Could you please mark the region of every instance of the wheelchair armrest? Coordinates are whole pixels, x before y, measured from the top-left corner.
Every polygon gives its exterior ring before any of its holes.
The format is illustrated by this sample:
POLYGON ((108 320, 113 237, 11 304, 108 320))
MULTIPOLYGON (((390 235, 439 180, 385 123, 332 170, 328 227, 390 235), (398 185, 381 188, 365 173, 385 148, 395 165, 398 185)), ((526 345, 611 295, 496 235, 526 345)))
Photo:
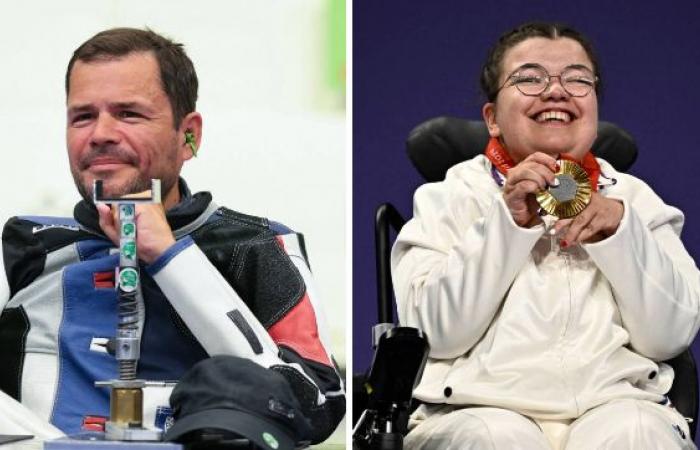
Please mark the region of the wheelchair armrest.
POLYGON ((406 433, 413 392, 420 379, 428 357, 429 347, 427 339, 421 330, 409 327, 395 327, 386 331, 380 336, 371 366, 366 377, 354 376, 354 383, 360 383, 364 393, 355 384, 353 394, 353 401, 357 400, 359 404, 353 404, 353 440, 354 448, 363 449, 388 449, 397 450, 402 448, 402 436, 406 433), (364 403, 362 410, 359 403, 364 403))

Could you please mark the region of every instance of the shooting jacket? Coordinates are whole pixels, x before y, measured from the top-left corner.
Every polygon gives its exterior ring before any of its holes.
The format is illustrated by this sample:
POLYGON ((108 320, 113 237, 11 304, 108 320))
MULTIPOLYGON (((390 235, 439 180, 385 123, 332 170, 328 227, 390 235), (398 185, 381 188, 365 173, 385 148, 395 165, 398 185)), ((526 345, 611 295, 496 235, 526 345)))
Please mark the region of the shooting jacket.
MULTIPOLYGON (((228 354, 248 358, 283 374, 292 386, 314 428, 313 442, 327 438, 344 415, 345 401, 341 378, 331 356, 321 306, 314 290, 302 235, 267 219, 250 216, 215 205, 207 191, 191 195, 181 179, 182 202, 167 212, 167 219, 178 242, 149 266, 141 265, 140 319, 143 327, 137 378, 149 380, 176 380, 195 363, 214 354, 228 354)), ((108 352, 107 342, 115 335, 117 324, 117 294, 113 277, 119 260, 118 250, 102 233, 94 206, 84 201, 75 206, 74 218, 18 217, 10 219, 3 230, 0 275, 0 389, 66 433, 80 432, 88 415, 109 416, 109 391, 94 386, 94 381, 118 378, 117 360, 108 352)), ((145 411, 148 416, 158 418, 158 411, 145 411)))

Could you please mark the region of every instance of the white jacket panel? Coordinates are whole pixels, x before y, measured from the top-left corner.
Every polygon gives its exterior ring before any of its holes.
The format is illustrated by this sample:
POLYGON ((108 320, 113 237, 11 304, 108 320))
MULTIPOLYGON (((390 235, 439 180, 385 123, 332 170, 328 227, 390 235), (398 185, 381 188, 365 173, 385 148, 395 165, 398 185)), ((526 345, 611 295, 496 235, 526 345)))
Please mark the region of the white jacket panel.
POLYGON ((516 410, 532 416, 546 418, 574 418, 593 407, 615 398, 628 397, 660 401, 671 386, 673 375, 669 366, 655 362, 675 355, 688 346, 697 332, 700 283, 697 269, 678 238, 684 220, 680 211, 664 204, 646 184, 631 176, 617 173, 607 162, 600 160, 603 175, 618 182, 601 190, 601 194, 622 199, 626 210, 616 234, 598 243, 560 249, 557 239, 546 234, 544 224, 526 230, 514 224, 486 158, 481 156, 451 168, 444 182, 425 185, 416 192, 414 218, 401 230, 392 254, 392 267, 401 324, 424 329, 431 344, 430 361, 415 396, 425 401, 438 403, 495 405, 516 410))

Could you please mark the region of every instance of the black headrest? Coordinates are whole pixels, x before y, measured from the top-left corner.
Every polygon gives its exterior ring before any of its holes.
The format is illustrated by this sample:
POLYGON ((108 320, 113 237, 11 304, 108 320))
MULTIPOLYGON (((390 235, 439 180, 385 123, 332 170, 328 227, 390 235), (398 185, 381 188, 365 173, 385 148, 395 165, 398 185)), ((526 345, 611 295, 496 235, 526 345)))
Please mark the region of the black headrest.
MULTIPOLYGON (((489 139, 488 129, 483 121, 473 121, 451 117, 438 117, 423 122, 410 132, 407 142, 408 155, 417 171, 429 182, 443 180, 448 169, 457 163, 470 159, 482 153, 489 139)), ((616 170, 623 172, 630 168, 637 158, 637 145, 631 136, 623 129, 611 123, 600 121, 598 127, 598 136, 593 145, 592 151, 597 156, 611 163, 616 170)))

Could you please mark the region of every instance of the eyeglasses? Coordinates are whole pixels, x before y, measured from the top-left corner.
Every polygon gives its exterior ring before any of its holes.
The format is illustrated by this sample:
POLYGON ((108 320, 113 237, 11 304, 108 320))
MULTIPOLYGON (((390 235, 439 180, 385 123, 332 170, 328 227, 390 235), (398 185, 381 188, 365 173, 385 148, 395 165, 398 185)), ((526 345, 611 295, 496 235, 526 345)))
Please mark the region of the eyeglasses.
POLYGON ((523 94, 527 96, 538 96, 547 90, 550 85, 553 78, 559 78, 560 83, 565 91, 570 95, 574 97, 583 97, 589 94, 594 87, 598 80, 591 70, 583 66, 576 65, 567 67, 558 75, 550 75, 545 68, 537 64, 527 64, 520 67, 508 76, 506 80, 497 91, 497 93, 502 89, 510 82, 510 86, 514 86, 523 94))

